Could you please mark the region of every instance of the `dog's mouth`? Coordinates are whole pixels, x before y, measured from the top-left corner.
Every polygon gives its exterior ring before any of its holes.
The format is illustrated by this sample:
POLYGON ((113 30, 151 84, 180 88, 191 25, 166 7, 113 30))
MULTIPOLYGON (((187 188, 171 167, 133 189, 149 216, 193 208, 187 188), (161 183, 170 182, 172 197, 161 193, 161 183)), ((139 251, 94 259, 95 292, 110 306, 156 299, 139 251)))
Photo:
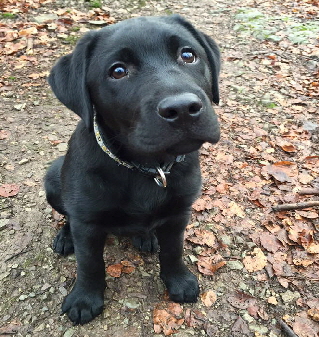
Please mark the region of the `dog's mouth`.
POLYGON ((196 151, 201 147, 204 142, 205 141, 199 140, 191 140, 193 141, 188 140, 184 140, 170 147, 166 150, 167 153, 175 156, 182 155, 195 151, 196 151))

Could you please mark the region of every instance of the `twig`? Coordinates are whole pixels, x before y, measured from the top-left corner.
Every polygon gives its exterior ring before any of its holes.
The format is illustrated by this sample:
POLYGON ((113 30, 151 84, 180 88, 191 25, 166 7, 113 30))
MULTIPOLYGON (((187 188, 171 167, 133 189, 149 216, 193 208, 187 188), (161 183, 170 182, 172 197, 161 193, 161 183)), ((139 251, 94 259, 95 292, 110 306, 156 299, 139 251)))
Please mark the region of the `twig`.
POLYGON ((279 319, 278 321, 282 331, 289 337, 299 337, 299 336, 295 334, 293 330, 283 321, 279 319))
POLYGON ((303 195, 319 195, 319 188, 303 188, 298 191, 298 194, 303 195))
POLYGON ((307 202, 297 203, 287 204, 283 204, 272 207, 273 211, 278 211, 291 210, 302 209, 306 208, 319 206, 319 201, 311 201, 307 202))

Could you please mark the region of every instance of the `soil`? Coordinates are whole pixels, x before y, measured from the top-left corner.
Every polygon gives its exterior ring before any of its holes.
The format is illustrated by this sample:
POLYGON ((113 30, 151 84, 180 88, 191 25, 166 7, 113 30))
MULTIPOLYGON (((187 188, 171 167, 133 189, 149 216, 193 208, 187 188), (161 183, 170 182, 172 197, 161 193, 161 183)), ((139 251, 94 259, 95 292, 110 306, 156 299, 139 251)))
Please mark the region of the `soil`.
MULTIPOLYGON (((246 167, 235 164, 247 162, 253 167, 258 167, 258 160, 249 154, 249 148, 255 144, 253 139, 241 136, 247 128, 264 130, 276 136, 281 125, 293 124, 299 126, 306 121, 318 124, 317 97, 300 89, 296 106, 305 108, 281 114, 275 109, 270 115, 262 100, 277 92, 283 100, 296 98, 287 85, 277 87, 269 80, 268 63, 263 63, 262 55, 280 55, 291 72, 298 74, 313 72, 318 68, 318 56, 310 59, 302 54, 303 46, 287 44, 286 50, 271 50, 273 45, 249 36, 242 37, 234 31, 235 17, 239 7, 249 6, 274 15, 294 13, 294 2, 283 4, 265 2, 208 0, 106 1, 102 2, 116 20, 143 15, 165 15, 178 12, 189 19, 195 26, 214 38, 220 45, 223 58, 221 81, 221 105, 215 109, 220 116, 223 135, 217 150, 209 146, 204 148, 202 155, 205 191, 209 190, 211 178, 231 183, 234 188, 228 191, 228 198, 242 207, 251 226, 246 227, 240 214, 227 214, 227 224, 214 222, 202 212, 194 210, 191 228, 205 228, 215 234, 221 244, 219 254, 228 262, 211 276, 199 271, 196 263, 204 246, 189 241, 185 242, 185 259, 189 267, 199 278, 202 295, 212 290, 218 298, 209 305, 205 300, 180 306, 181 312, 170 316, 182 319, 176 323, 175 337, 206 336, 228 337, 233 336, 292 336, 281 330, 278 323, 284 316, 291 327, 303 318, 307 309, 305 302, 318 301, 319 288, 318 279, 298 274, 294 280, 286 285, 264 270, 260 273, 249 272, 242 263, 245 255, 260 246, 252 235, 261 232, 266 211, 252 204, 240 189, 240 174, 246 167), (227 157, 221 167, 219 152, 233 157, 227 164, 227 157)), ((70 291, 76 275, 75 257, 61 258, 51 248, 58 226, 58 220, 45 200, 42 180, 46 169, 52 160, 65 152, 67 142, 78 120, 77 116, 59 103, 51 91, 44 76, 32 84, 29 74, 48 72, 59 56, 69 52, 75 46, 57 40, 47 52, 41 55, 33 67, 12 68, 9 62, 3 64, 4 73, 11 73, 13 80, 0 95, 0 129, 10 131, 9 136, 0 140, 0 182, 19 185, 19 192, 16 196, 0 199, 0 336, 37 336, 92 337, 96 336, 131 337, 163 336, 161 329, 154 331, 154 321, 161 308, 169 308, 164 287, 159 278, 159 268, 157 256, 137 253, 128 239, 108 238, 105 251, 106 266, 130 260, 134 265, 134 271, 117 277, 107 276, 107 289, 105 295, 105 308, 104 313, 86 326, 73 326, 65 315, 60 316, 62 299, 70 291)), ((88 2, 62 1, 47 1, 26 17, 31 21, 40 14, 53 13, 61 7, 76 8, 84 12, 88 10, 88 2)), ((298 336, 312 337, 319 336, 319 323, 307 318, 310 323, 298 336), (314 335, 307 332, 310 324, 314 335)), ((318 137, 314 134, 304 151, 307 156, 318 155, 318 137)), ((281 160, 289 160, 292 155, 282 152, 277 156, 281 160)), ((244 184, 254 180, 254 169, 245 178, 244 184)), ((313 226, 318 226, 318 219, 313 218, 313 226)))

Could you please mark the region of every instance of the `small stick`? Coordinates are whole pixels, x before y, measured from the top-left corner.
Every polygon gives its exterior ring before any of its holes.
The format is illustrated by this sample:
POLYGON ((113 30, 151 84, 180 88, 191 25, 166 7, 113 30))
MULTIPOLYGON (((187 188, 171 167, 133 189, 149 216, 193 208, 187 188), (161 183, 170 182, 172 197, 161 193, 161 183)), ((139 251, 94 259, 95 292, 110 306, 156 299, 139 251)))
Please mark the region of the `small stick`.
POLYGON ((304 189, 300 189, 297 193, 301 195, 319 195, 319 188, 302 188, 304 189))
POLYGON ((283 321, 279 319, 278 321, 281 328, 284 333, 289 337, 299 337, 299 336, 295 334, 293 330, 283 321))
POLYGON ((273 211, 277 211, 292 210, 308 208, 313 207, 319 206, 319 201, 311 201, 307 202, 297 203, 287 204, 283 204, 272 207, 273 211))

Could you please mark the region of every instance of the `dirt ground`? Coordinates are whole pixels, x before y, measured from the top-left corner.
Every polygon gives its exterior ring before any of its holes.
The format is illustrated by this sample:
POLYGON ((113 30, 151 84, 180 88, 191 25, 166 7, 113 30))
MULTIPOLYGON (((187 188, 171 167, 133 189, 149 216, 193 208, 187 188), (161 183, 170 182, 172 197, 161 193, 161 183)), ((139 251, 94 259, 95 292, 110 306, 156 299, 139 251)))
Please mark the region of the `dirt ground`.
MULTIPOLYGON (((67 142, 79 118, 55 99, 44 77, 58 57, 70 51, 75 46, 72 39, 55 39, 26 65, 19 67, 16 63, 24 54, 1 55, 0 120, 0 166, 0 184, 12 184, 20 189, 14 196, 0 198, 0 336, 35 336, 92 337, 96 336, 133 337, 165 336, 174 333, 175 337, 207 336, 225 337, 234 336, 286 336, 319 337, 319 266, 318 255, 319 218, 315 207, 299 212, 283 212, 278 215, 271 211, 271 206, 282 203, 317 200, 315 196, 302 198, 295 193, 299 187, 319 188, 318 167, 319 144, 318 135, 318 74, 319 62, 318 39, 305 44, 295 44, 284 38, 281 42, 258 38, 233 27, 244 22, 237 15, 240 7, 255 9, 268 16, 287 15, 288 21, 268 21, 262 24, 277 27, 279 36, 290 19, 299 22, 314 22, 318 16, 318 3, 314 1, 236 1, 208 0, 104 1, 103 6, 116 21, 138 15, 166 15, 172 13, 182 14, 198 28, 214 38, 220 46, 223 59, 221 79, 221 104, 216 109, 222 125, 222 139, 217 146, 205 146, 202 151, 202 160, 204 181, 203 196, 194 206, 194 215, 188 230, 185 246, 185 259, 191 269, 199 278, 202 296, 197 304, 175 305, 166 300, 164 287, 159 278, 158 257, 136 252, 128 239, 109 238, 105 250, 106 266, 128 261, 134 265, 134 271, 113 278, 108 272, 104 313, 86 326, 73 326, 65 315, 60 315, 62 300, 72 287, 76 273, 74 255, 63 259, 54 253, 51 246, 57 231, 57 223, 45 199, 42 181, 46 169, 52 160, 66 151, 67 142), (202 244, 203 229, 213 241, 202 244), (274 162, 280 162, 281 171, 270 171, 274 162), (284 321, 289 327, 282 330, 279 323, 284 321)), ((87 12, 89 3, 61 1, 46 2, 22 16, 25 21, 33 22, 41 14, 54 14, 62 7, 87 12)), ((75 28, 73 38, 82 34, 75 28)), ((83 23, 78 26, 93 28, 89 24, 83 23)), ((8 18, 2 18, 0 23, 7 24, 8 18)))

